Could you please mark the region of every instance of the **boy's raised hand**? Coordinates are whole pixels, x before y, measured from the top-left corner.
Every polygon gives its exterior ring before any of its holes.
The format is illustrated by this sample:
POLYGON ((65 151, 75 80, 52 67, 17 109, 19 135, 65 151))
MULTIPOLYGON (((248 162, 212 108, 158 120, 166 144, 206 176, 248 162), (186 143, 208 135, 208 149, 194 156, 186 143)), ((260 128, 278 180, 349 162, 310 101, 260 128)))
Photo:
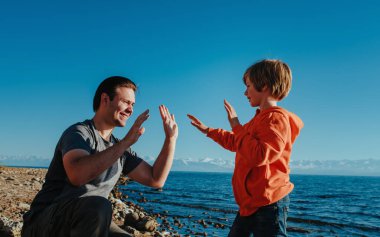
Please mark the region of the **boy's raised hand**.
POLYGON ((191 120, 191 124, 203 133, 206 134, 208 133, 209 129, 209 127, 208 127, 204 124, 198 119, 192 115, 188 114, 187 115, 191 120))
POLYGON ((237 114, 235 110, 230 103, 226 100, 224 100, 224 106, 226 110, 229 122, 232 129, 236 126, 239 125, 240 125, 237 114))

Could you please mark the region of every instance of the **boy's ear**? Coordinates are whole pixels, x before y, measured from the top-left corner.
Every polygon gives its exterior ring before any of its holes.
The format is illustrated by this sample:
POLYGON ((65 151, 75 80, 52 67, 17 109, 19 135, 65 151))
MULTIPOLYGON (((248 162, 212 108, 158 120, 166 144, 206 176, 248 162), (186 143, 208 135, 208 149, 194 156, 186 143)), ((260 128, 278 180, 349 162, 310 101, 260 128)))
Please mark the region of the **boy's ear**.
POLYGON ((261 92, 267 92, 265 91, 269 90, 268 86, 264 85, 266 86, 263 86, 262 90, 261 88, 261 92))

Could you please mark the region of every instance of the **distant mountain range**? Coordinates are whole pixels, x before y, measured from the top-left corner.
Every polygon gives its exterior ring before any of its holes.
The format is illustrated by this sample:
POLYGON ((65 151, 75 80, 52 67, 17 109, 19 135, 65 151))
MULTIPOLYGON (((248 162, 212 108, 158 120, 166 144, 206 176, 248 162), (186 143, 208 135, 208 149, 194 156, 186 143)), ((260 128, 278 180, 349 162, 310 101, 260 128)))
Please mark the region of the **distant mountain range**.
POLYGON ((24 155, 0 155, 0 165, 13 166, 17 166, 44 167, 48 167, 50 163, 51 159, 46 158, 32 155, 28 156, 24 155))
MULTIPOLYGON (((355 175, 376 176, 380 176, 380 160, 376 159, 366 159, 364 160, 297 160, 291 161, 290 168, 291 166, 291 173, 296 174, 330 175, 355 175)), ((182 159, 174 159, 172 171, 187 171, 210 172, 232 172, 234 167, 234 159, 227 160, 225 159, 217 159, 208 157, 201 159, 186 158, 182 159)), ((0 155, 0 165, 15 166, 49 167, 50 159, 36 156, 14 156, 0 155)), ((149 163, 153 165, 155 158, 147 156, 143 158, 149 163)))
MULTIPOLYGON (((174 159, 173 164, 172 170, 175 171, 186 171, 209 172, 232 172, 234 168, 234 160, 215 159, 206 157, 207 158, 199 159, 186 158, 182 159, 174 159)), ((151 157, 146 157, 144 158, 148 163, 153 164, 155 158, 151 157)))

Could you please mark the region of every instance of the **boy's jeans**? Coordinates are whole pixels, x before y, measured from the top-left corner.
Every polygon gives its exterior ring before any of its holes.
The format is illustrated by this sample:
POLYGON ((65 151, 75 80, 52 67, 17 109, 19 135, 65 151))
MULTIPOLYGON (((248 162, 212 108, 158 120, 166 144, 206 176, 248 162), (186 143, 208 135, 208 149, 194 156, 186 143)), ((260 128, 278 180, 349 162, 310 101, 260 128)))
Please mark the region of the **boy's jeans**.
POLYGON ((253 214, 249 216, 240 216, 238 213, 230 230, 228 237, 250 237, 252 233, 254 237, 287 237, 286 228, 287 224, 286 223, 289 205, 289 197, 288 195, 283 198, 277 202, 270 205, 261 207, 253 214))

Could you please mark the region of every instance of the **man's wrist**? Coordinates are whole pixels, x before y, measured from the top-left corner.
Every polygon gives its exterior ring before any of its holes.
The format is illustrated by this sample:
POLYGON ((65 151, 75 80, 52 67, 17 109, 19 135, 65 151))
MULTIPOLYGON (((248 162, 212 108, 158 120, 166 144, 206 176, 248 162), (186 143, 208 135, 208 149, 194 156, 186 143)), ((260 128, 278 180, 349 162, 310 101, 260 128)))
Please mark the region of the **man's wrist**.
POLYGON ((129 148, 131 146, 131 142, 124 138, 125 139, 120 140, 120 142, 125 149, 129 148))
POLYGON ((171 142, 176 142, 176 139, 177 141, 178 136, 172 136, 170 137, 166 136, 165 139, 166 141, 171 142))

